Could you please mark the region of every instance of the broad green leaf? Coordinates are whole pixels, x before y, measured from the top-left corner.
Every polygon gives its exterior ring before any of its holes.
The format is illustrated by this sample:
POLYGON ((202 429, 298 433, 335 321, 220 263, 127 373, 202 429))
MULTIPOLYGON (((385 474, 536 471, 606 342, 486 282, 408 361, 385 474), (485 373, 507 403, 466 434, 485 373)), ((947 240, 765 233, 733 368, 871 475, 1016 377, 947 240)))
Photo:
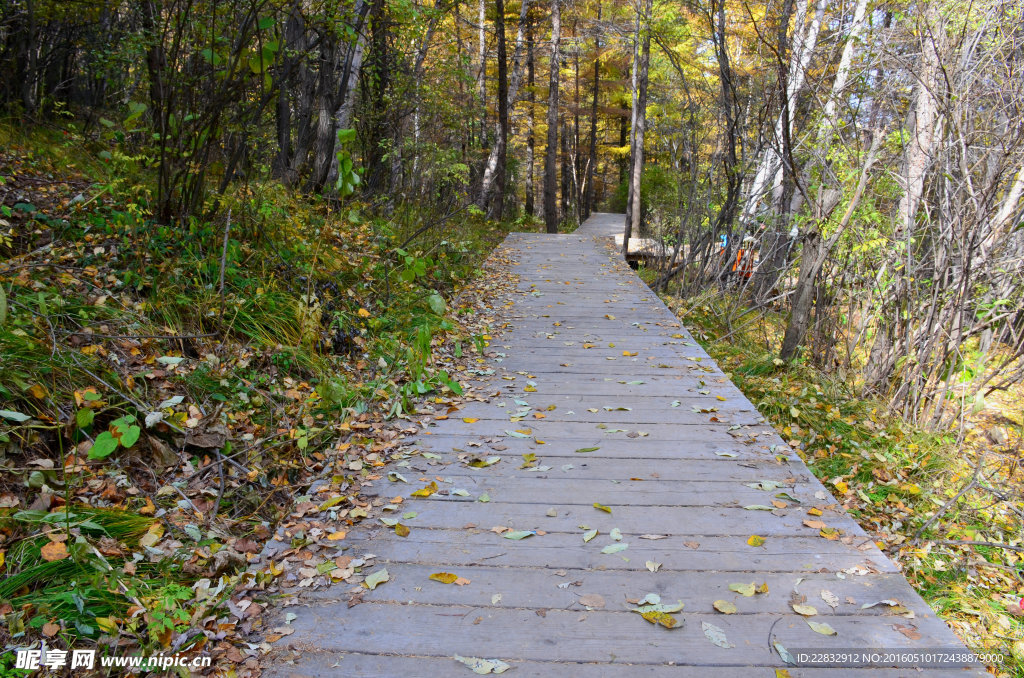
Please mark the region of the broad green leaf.
POLYGON ((611 554, 618 553, 627 549, 629 544, 621 542, 617 542, 606 546, 602 548, 601 553, 606 554, 611 554))
POLYGON ((79 428, 85 428, 89 426, 93 423, 95 417, 95 413, 93 410, 86 408, 81 408, 76 413, 76 423, 79 428))
POLYGON ((512 540, 521 540, 533 536, 537 533, 533 531, 521 530, 516 531, 512 531, 506 532, 503 535, 504 538, 512 540))
POLYGON ((430 308, 435 314, 440 315, 444 314, 447 308, 445 300, 438 293, 433 293, 428 296, 427 301, 430 308))
POLYGON ((120 440, 121 445, 127 448, 132 447, 139 439, 141 432, 140 426, 135 425, 131 425, 122 434, 120 440))
POLYGON ((98 435, 93 445, 88 452, 88 458, 93 459, 100 459, 105 458, 111 454, 117 449, 118 441, 109 431, 104 431, 98 435))
POLYGON ((0 410, 0 417, 20 423, 30 420, 31 416, 23 414, 22 413, 10 410, 0 410))

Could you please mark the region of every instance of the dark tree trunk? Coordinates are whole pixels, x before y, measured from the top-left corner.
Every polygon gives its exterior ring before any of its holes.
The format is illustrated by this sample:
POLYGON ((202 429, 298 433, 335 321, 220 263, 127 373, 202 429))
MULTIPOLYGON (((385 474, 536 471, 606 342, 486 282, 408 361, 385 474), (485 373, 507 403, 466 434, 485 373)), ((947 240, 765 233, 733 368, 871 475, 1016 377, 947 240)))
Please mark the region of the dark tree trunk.
POLYGON ((535 191, 535 96, 534 92, 535 76, 534 47, 533 43, 532 24, 527 22, 527 90, 529 106, 527 119, 526 162, 526 182, 525 209, 527 214, 531 217, 535 215, 534 195, 535 191))
POLYGON ((552 30, 547 121, 547 136, 545 160, 544 193, 544 213, 547 233, 557 233, 559 222, 557 195, 558 190, 557 179, 558 125, 560 49, 560 0, 552 0, 552 30))
MULTIPOLYGON (((595 54, 593 66, 593 85, 590 118, 589 148, 585 181, 586 191, 584 202, 583 215, 584 219, 588 218, 593 210, 595 198, 595 182, 597 158, 597 122, 600 76, 600 52, 601 46, 599 33, 595 38, 595 54)), ((597 8, 597 22, 601 21, 601 4, 599 0, 597 8)))

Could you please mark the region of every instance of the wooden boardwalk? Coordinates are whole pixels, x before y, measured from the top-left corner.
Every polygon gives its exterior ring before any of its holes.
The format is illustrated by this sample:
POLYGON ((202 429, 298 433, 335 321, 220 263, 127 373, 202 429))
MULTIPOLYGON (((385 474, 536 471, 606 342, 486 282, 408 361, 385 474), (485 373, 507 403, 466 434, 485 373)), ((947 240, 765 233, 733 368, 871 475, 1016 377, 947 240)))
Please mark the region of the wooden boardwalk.
POLYGON ((793 675, 865 676, 987 675, 978 668, 951 663, 944 668, 814 668, 787 666, 775 644, 794 654, 799 648, 965 652, 963 646, 759 414, 660 301, 605 243, 622 225, 622 215, 595 215, 573 235, 512 234, 504 245, 518 275, 520 295, 506 317, 512 325, 491 343, 489 402, 472 402, 420 435, 414 447, 429 456, 414 456, 399 470, 411 484, 389 483, 380 492, 407 496, 401 510, 417 512, 404 539, 376 521, 354 529, 345 540, 347 556, 376 555, 366 574, 386 567, 391 580, 365 592, 362 603, 348 608, 351 583, 302 594, 304 606, 293 607, 295 632, 275 645, 281 650, 269 676, 473 676, 454 655, 507 661, 510 676, 703 676, 707 677, 793 675), (659 594, 662 604, 685 603, 673 629, 653 625, 632 610, 649 594, 659 594), (409 497, 424 477, 439 478, 440 492, 426 498, 409 497), (464 585, 442 584, 428 577, 446 571, 471 581, 464 585), (767 592, 747 596, 729 589, 734 584, 766 585, 767 592), (501 460, 477 469, 464 462, 474 456, 501 460), (501 534, 503 528, 536 533, 517 541, 501 534), (818 634, 807 622, 827 623, 837 635, 818 634), (813 606, 816 616, 797 615, 792 604, 813 606), (821 536, 821 524, 839 531, 832 540, 821 536), (764 538, 763 546, 747 544, 752 535, 764 538))

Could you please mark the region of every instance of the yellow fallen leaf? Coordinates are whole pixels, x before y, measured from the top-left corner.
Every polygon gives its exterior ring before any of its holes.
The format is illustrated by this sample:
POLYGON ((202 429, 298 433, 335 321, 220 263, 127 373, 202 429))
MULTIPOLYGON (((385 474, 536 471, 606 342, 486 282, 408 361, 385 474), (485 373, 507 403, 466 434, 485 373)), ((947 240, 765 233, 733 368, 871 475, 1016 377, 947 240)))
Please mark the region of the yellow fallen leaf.
POLYGON ((754 547, 759 547, 764 545, 766 541, 764 537, 756 535, 751 535, 747 540, 747 544, 754 547))
POLYGON ((824 514, 823 513, 821 509, 815 508, 811 508, 806 512, 810 515, 816 516, 820 516, 824 514))
POLYGON ((44 387, 38 384, 36 384, 28 389, 28 393, 34 398, 41 400, 46 397, 47 393, 44 387))
POLYGON ((49 562, 59 561, 69 556, 66 546, 63 542, 51 542, 42 547, 41 552, 43 559, 49 562))
POLYGON ((837 481, 833 483, 833 484, 838 491, 844 494, 848 494, 849 490, 848 484, 844 481, 837 481))
POLYGON ((453 573, 447 572, 441 572, 437 573, 429 574, 429 579, 435 581, 445 584, 454 584, 459 578, 459 576, 453 573))
POLYGON ((347 531, 337 531, 328 535, 328 540, 333 541, 337 541, 345 539, 347 535, 347 531))
POLYGON ((402 537, 407 537, 410 533, 410 528, 405 525, 400 523, 396 523, 394 529, 397 536, 402 537))
POLYGON ((536 392, 537 390, 534 386, 528 385, 524 388, 524 392, 536 392))
POLYGON ((110 617, 96 617, 95 620, 100 630, 110 635, 117 633, 118 628, 115 620, 110 617))
POLYGON ((658 624, 670 629, 675 627, 678 623, 677 619, 666 613, 658 611, 650 611, 646 612, 642 612, 641 615, 644 619, 653 624, 658 624))
POLYGON ((638 355, 638 352, 634 351, 632 352, 627 350, 623 350, 622 355, 627 357, 636 356, 638 355))
POLYGON ((718 399, 716 400, 722 401, 726 401, 727 399, 726 397, 719 395, 715 397, 718 399))
POLYGON ((466 417, 462 420, 466 423, 471 424, 476 422, 480 419, 472 417, 466 417))
POLYGON ((363 308, 359 308, 357 312, 357 315, 362 318, 369 318, 371 315, 369 311, 367 309, 363 308))
POLYGON ((437 492, 438 487, 436 482, 432 481, 430 484, 420 489, 413 492, 410 496, 417 497, 428 497, 437 492))

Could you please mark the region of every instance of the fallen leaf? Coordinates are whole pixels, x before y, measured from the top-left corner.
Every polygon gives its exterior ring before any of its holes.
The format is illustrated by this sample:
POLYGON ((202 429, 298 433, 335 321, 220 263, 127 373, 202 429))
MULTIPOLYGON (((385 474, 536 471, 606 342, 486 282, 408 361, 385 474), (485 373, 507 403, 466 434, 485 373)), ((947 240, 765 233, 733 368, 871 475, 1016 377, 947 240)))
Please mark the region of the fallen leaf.
POLYGON ((328 540, 333 541, 341 540, 345 539, 347 535, 347 531, 337 531, 328 535, 328 540))
POLYGON ((608 506, 600 504, 595 502, 593 505, 594 508, 607 513, 611 514, 612 510, 608 506))
POLYGON ((922 634, 912 625, 893 624, 893 628, 911 640, 918 640, 922 638, 922 634))
POLYGON ((436 482, 432 481, 430 484, 420 489, 413 492, 410 496, 417 497, 428 497, 432 495, 438 491, 438 487, 436 482))
POLYGON ((379 585, 385 582, 389 581, 389 575, 387 569, 383 568, 368 575, 362 584, 372 591, 379 585))
POLYGON ((520 531, 509 531, 504 533, 503 536, 504 538, 514 540, 521 540, 533 536, 538 533, 534 531, 518 530, 520 531))
POLYGON ((785 663, 795 665, 797 662, 793 656, 782 644, 778 642, 774 642, 773 644, 780 657, 785 663))
POLYGON ((509 664, 497 659, 485 659, 474 657, 463 657, 455 654, 454 659, 466 666, 476 673, 482 675, 494 673, 499 674, 504 672, 511 668, 509 664))
POLYGON ((452 584, 459 578, 456 574, 448 572, 431 573, 428 578, 431 580, 446 584, 452 584))
POLYGON ((817 615, 817 610, 813 606, 802 604, 792 604, 791 607, 796 613, 806 617, 813 616, 817 615))
POLYGON ((752 597, 755 593, 755 585, 752 581, 751 583, 733 583, 729 584, 729 590, 740 594, 745 597, 752 597))
POLYGON ((629 544, 619 542, 612 544, 608 545, 601 549, 601 553, 606 554, 611 554, 618 553, 627 549, 629 544))
POLYGON ((63 542, 49 542, 40 549, 41 556, 48 562, 52 562, 61 560, 69 556, 66 546, 63 542))
POLYGON ((641 611, 637 610, 645 620, 653 624, 660 625, 666 628, 671 629, 678 625, 678 620, 669 614, 655 610, 645 611, 641 611))
POLYGON ((411 531, 409 527, 401 523, 397 523, 394 527, 394 530, 397 536, 405 538, 409 536, 410 532, 411 531))
POLYGON ((744 509, 749 510, 754 510, 771 511, 775 509, 771 506, 764 505, 758 504, 748 505, 743 507, 744 509))
POLYGON ((466 417, 462 420, 466 423, 471 424, 476 422, 480 420, 478 418, 470 417, 466 417))
POLYGON ((754 547, 759 547, 764 545, 766 541, 764 537, 756 535, 751 535, 746 541, 747 544, 754 547))
POLYGON ((587 447, 583 448, 579 448, 574 451, 577 453, 587 453, 599 450, 601 448, 599 447, 587 447))
POLYGON ((806 621, 811 629, 820 634, 830 636, 838 634, 828 623, 820 623, 812 621, 806 621))
POLYGON ((713 624, 706 622, 702 622, 702 629, 705 637, 715 645, 722 648, 726 649, 735 647, 735 645, 728 642, 727 638, 723 629, 713 624))
POLYGON ((647 560, 645 565, 648 570, 652 572, 657 572, 661 568, 662 564, 658 562, 647 560))
POLYGON ((833 610, 837 608, 840 602, 838 598, 835 594, 828 590, 822 590, 820 594, 821 597, 833 610))
POLYGON ((715 600, 712 606, 718 611, 724 614, 733 614, 737 612, 737 607, 731 602, 723 600, 715 600))
POLYGON ((644 534, 639 536, 640 539, 654 540, 658 540, 667 538, 667 535, 649 534, 644 534))

